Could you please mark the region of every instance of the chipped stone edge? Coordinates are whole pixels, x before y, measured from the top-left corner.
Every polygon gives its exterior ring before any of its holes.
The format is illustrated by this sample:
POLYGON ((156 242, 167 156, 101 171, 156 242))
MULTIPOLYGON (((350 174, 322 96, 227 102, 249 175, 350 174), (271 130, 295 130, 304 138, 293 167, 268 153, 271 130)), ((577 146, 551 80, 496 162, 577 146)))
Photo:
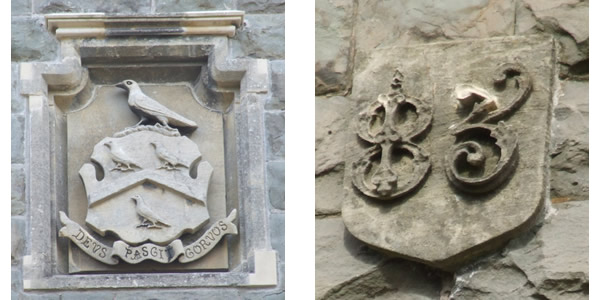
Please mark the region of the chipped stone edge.
MULTIPOLYGON (((215 47, 208 59, 209 73, 220 90, 237 90, 236 99, 230 107, 236 121, 235 140, 238 150, 238 190, 240 211, 247 211, 239 220, 239 228, 245 233, 240 237, 241 251, 241 263, 229 272, 213 273, 107 274, 91 274, 69 275, 59 273, 56 268, 56 232, 52 225, 56 220, 57 212, 52 211, 58 196, 51 181, 56 172, 53 168, 52 159, 48 154, 53 146, 51 131, 53 111, 49 90, 55 93, 77 94, 89 79, 76 47, 81 40, 61 40, 62 59, 48 62, 26 62, 20 64, 20 75, 21 94, 29 98, 29 138, 31 146, 27 149, 31 164, 35 169, 30 169, 30 190, 30 255, 24 256, 23 269, 23 285, 25 290, 54 290, 130 288, 215 287, 247 286, 256 287, 277 285, 277 252, 271 248, 269 229, 266 181, 265 177, 266 169, 264 114, 264 104, 270 96, 270 77, 268 59, 230 59, 227 37, 213 37, 203 42, 215 47), (251 274, 246 266, 250 259, 254 259, 256 270, 251 274)), ((170 45, 166 42, 159 45, 170 45)))
POLYGON ((59 39, 100 37, 127 36, 152 36, 177 35, 181 36, 196 35, 224 35, 228 37, 233 37, 236 31, 243 23, 244 11, 197 11, 192 12, 169 14, 159 14, 138 16, 124 15, 109 15, 102 13, 62 13, 45 15, 47 29, 59 39))

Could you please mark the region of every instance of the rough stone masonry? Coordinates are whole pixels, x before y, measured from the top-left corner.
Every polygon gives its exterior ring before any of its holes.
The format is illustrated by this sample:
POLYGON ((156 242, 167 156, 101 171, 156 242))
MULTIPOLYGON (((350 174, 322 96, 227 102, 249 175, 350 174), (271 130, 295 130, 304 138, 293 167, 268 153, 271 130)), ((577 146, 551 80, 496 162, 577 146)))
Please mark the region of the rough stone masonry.
MULTIPOLYGON (((588 164, 589 160, 588 131, 588 1, 542 1, 524 0, 496 1, 492 0, 443 2, 435 1, 395 1, 347 0, 338 1, 318 0, 316 4, 316 47, 315 78, 316 135, 315 146, 316 212, 316 299, 588 299, 589 280, 588 259, 588 164), (376 95, 365 93, 374 84, 381 84, 380 93, 386 93, 396 65, 367 73, 373 54, 397 46, 429 49, 428 44, 489 38, 520 37, 527 39, 553 39, 557 47, 553 50, 552 42, 540 51, 555 51, 557 57, 554 84, 540 89, 553 94, 551 130, 550 149, 546 156, 550 161, 550 176, 542 201, 543 210, 530 228, 483 256, 475 256, 451 270, 405 259, 377 249, 353 235, 342 221, 342 211, 346 186, 353 184, 345 173, 349 168, 345 159, 348 129, 354 121, 347 116, 355 114, 362 99, 375 99, 376 95), (384 76, 379 72, 390 69, 384 76)), ((407 95, 418 97, 428 93, 426 89, 411 89, 410 85, 420 84, 417 71, 404 75, 407 95)), ((443 73, 448 66, 439 63, 430 68, 443 73)), ((420 147, 431 145, 425 137, 425 143, 414 141, 420 147)), ((479 54, 471 52, 469 56, 477 60, 479 54)), ((429 177, 424 183, 425 188, 432 182, 429 177)), ((429 148, 432 153, 446 149, 429 148)), ((444 58, 430 56, 433 61, 444 58)), ((520 157, 522 163, 528 157, 520 157)), ((409 197, 406 203, 415 200, 409 197)))

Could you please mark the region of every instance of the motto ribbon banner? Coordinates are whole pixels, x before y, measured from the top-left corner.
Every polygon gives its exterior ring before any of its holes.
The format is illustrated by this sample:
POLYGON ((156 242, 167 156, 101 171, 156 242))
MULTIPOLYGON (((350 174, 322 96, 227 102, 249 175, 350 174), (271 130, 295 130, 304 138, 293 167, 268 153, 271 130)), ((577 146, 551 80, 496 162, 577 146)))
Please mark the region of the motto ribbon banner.
POLYGON ((225 235, 238 233, 236 225, 232 223, 237 218, 237 211, 234 209, 226 218, 218 221, 208 228, 202 236, 192 243, 184 247, 180 239, 172 241, 168 246, 162 246, 151 243, 146 243, 139 246, 132 246, 122 241, 118 241, 114 242, 112 247, 106 245, 100 242, 91 235, 77 223, 68 218, 64 212, 59 212, 61 223, 65 226, 60 229, 59 234, 60 237, 67 237, 86 253, 97 260, 110 265, 116 265, 119 261, 114 257, 117 256, 126 262, 132 264, 136 264, 148 259, 163 263, 168 263, 172 262, 179 257, 179 262, 184 263, 190 262, 198 259, 202 257, 212 250, 225 235))

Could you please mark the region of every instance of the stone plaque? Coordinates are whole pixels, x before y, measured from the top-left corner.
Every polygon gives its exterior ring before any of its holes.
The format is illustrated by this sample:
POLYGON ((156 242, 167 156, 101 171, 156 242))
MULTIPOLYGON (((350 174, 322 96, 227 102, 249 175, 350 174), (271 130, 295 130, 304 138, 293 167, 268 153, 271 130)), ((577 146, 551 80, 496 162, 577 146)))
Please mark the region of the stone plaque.
POLYGON ((444 269, 452 269, 480 254, 499 247, 514 235, 532 224, 541 209, 546 192, 551 110, 554 85, 554 41, 548 37, 511 37, 496 39, 431 44, 413 47, 392 46, 375 50, 367 60, 359 63, 353 85, 353 96, 358 104, 351 116, 353 125, 347 134, 346 165, 344 184, 346 192, 342 212, 344 223, 353 235, 370 245, 389 253, 444 269))
POLYGON ((68 115, 69 211, 60 215, 63 226, 59 235, 70 239, 69 272, 98 271, 120 268, 119 261, 129 264, 126 270, 142 270, 157 268, 157 264, 174 264, 169 269, 228 269, 226 240, 220 241, 227 234, 237 234, 235 209, 225 216, 225 206, 223 146, 223 133, 221 115, 197 104, 191 89, 185 85, 155 85, 139 84, 132 80, 126 80, 118 84, 102 86, 83 108, 68 115))

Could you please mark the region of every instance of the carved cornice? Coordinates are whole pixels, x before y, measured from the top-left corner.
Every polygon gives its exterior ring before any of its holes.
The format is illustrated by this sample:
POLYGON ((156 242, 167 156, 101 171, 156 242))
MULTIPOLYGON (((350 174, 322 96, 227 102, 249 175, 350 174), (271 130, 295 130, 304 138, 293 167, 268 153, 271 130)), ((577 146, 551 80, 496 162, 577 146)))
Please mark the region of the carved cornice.
POLYGON ((103 13, 71 13, 49 14, 45 16, 47 29, 59 39, 100 37, 161 36, 213 35, 234 36, 236 30, 243 24, 244 11, 203 11, 201 12, 192 12, 135 16, 125 15, 107 15, 103 13))

